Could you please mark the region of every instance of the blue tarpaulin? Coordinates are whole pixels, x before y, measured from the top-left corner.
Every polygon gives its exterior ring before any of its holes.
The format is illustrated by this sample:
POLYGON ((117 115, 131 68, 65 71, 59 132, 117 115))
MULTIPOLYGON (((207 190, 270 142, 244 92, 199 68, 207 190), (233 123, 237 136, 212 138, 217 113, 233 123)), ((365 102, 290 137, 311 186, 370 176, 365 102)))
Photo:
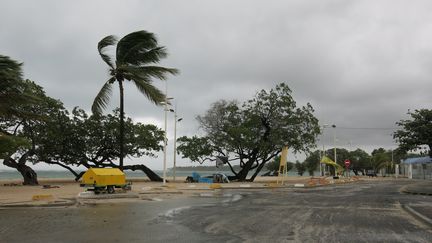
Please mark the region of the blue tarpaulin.
POLYGON ((417 164, 432 163, 432 158, 428 156, 424 157, 410 158, 403 160, 403 162, 401 163, 406 164, 417 164))

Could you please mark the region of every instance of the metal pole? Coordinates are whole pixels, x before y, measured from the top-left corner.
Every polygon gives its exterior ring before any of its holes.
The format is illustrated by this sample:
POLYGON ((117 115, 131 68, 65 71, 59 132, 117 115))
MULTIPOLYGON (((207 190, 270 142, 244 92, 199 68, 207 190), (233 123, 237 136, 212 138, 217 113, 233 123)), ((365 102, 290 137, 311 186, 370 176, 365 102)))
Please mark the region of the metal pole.
POLYGON ((322 176, 321 159, 322 161, 323 154, 323 150, 320 154, 319 169, 319 175, 322 176))
POLYGON ((395 169, 394 168, 394 157, 393 148, 391 151, 391 170, 395 169))
MULTIPOLYGON (((324 175, 326 171, 326 166, 324 163, 324 172, 323 169, 323 163, 322 165, 320 160, 319 166, 320 164, 320 176, 324 176, 324 175)), ((323 146, 321 159, 322 159, 322 157, 326 155, 325 153, 325 149, 324 138, 323 141, 323 146)), ((323 139, 324 137, 324 132, 326 127, 328 127, 328 124, 324 124, 322 127, 323 131, 323 139)))
POLYGON ((175 106, 174 115, 175 119, 174 120, 174 146, 173 169, 173 180, 175 183, 176 177, 176 132, 177 116, 177 103, 175 106))
MULTIPOLYGON (((334 137, 334 161, 337 165, 337 157, 336 142, 336 137, 335 133, 333 133, 334 137)), ((335 176, 337 176, 336 170, 336 166, 335 169, 335 176)))
MULTIPOLYGON (((321 174, 321 176, 324 176, 326 171, 326 169, 325 164, 321 164, 320 162, 321 174)), ((325 151, 325 146, 323 142, 323 146, 322 155, 323 157, 326 156, 325 151)))
POLYGON ((163 185, 167 184, 166 183, 166 167, 167 143, 167 101, 168 103, 167 94, 167 84, 166 82, 165 91, 165 95, 164 114, 164 146, 163 150, 164 154, 163 165, 163 185))

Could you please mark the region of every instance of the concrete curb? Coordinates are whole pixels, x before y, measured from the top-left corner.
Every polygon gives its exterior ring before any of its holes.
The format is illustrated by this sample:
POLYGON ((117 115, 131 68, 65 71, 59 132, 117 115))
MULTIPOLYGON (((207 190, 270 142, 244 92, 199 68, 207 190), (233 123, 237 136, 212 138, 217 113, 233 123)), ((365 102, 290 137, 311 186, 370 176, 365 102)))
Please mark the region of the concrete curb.
POLYGON ((407 205, 402 205, 402 208, 409 213, 415 217, 419 219, 430 226, 432 226, 432 219, 429 218, 418 212, 411 207, 407 205))
POLYGON ((77 201, 76 199, 64 199, 64 197, 60 203, 60 201, 56 202, 49 202, 42 204, 37 204, 21 202, 5 204, 0 204, 0 208, 37 208, 56 207, 64 207, 76 205, 77 201))
POLYGON ((409 188, 409 185, 407 185, 403 187, 400 190, 400 192, 409 194, 418 195, 423 195, 432 196, 432 192, 428 192, 412 190, 407 189, 408 186, 409 188))
POLYGON ((96 200, 103 199, 118 199, 139 198, 139 195, 134 193, 135 194, 103 194, 95 195, 97 194, 91 195, 79 195, 78 194, 77 199, 81 200, 92 199, 98 199, 96 200))

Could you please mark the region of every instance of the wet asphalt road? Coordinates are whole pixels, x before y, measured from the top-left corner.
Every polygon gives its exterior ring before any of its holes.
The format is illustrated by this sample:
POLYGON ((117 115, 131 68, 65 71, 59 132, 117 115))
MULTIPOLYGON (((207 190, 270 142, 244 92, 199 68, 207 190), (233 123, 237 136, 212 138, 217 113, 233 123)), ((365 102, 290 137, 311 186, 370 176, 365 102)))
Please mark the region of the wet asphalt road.
POLYGON ((400 194, 399 189, 410 181, 403 181, 368 182, 306 189, 242 190, 222 191, 211 194, 204 194, 199 197, 179 199, 158 202, 126 203, 79 207, 37 209, 33 208, 0 210, 0 242, 185 242, 402 242, 432 242, 432 227, 423 223, 404 210, 402 205, 432 205, 432 196, 400 194))

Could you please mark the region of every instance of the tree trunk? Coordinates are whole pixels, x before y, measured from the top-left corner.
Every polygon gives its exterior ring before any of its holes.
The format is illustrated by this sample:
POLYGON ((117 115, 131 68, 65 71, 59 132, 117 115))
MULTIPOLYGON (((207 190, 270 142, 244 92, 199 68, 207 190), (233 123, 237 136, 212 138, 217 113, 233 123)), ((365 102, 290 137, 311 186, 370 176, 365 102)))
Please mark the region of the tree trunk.
POLYGON ((85 172, 81 172, 77 175, 76 176, 74 180, 77 181, 83 176, 85 172))
POLYGON ((246 179, 251 167, 252 167, 253 162, 252 160, 248 160, 245 164, 244 166, 237 175, 238 182, 239 181, 246 181, 246 179))
POLYGON ((78 181, 84 173, 85 172, 82 172, 79 174, 76 172, 70 167, 63 164, 59 162, 48 160, 44 160, 42 161, 48 164, 53 164, 58 165, 66 169, 70 172, 75 176, 75 181, 78 181))
POLYGON ((251 182, 253 182, 256 177, 260 171, 261 171, 264 166, 266 162, 262 162, 258 167, 253 175, 250 179, 251 182))
POLYGON ((153 181, 162 182, 163 180, 160 176, 155 173, 150 169, 146 166, 142 164, 138 164, 140 165, 128 165, 124 166, 124 169, 127 170, 133 170, 131 171, 139 170, 143 171, 151 181, 153 181))
POLYGON ((38 185, 37 175, 35 171, 30 167, 26 165, 24 164, 26 163, 19 163, 17 162, 13 159, 9 157, 3 160, 3 164, 9 167, 14 168, 20 172, 24 180, 23 185, 38 185))
POLYGON ((22 175, 24 180, 23 185, 39 185, 38 183, 37 176, 36 172, 30 167, 24 164, 20 164, 17 168, 17 169, 21 174, 22 175))
POLYGON ((119 84, 120 94, 120 137, 119 141, 120 145, 120 162, 119 167, 123 172, 123 167, 124 147, 124 97, 123 80, 118 80, 119 84))

